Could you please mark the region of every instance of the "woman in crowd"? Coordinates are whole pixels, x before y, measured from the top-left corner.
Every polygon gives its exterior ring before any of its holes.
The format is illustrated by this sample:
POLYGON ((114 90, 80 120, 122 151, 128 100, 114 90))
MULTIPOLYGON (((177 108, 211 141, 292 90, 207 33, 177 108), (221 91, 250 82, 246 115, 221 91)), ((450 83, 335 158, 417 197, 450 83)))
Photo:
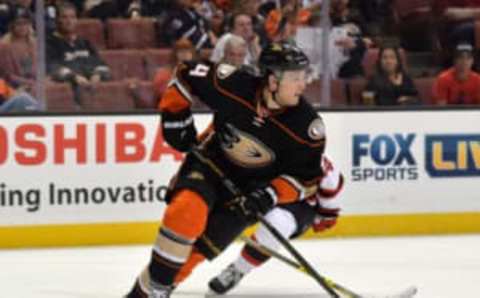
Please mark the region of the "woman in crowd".
POLYGON ((375 75, 369 81, 362 95, 364 103, 370 105, 374 104, 383 106, 388 105, 402 105, 418 103, 418 92, 412 79, 406 73, 400 57, 400 53, 398 48, 393 46, 386 46, 380 49, 377 63, 377 67, 375 75))

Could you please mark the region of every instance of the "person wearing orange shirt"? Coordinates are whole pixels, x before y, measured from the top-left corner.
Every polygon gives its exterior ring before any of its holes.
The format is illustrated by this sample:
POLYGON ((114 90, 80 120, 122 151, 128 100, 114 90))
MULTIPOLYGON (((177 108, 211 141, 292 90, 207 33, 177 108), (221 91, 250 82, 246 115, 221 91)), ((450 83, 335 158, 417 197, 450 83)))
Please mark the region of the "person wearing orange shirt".
POLYGON ((472 70, 472 67, 474 63, 473 50, 473 45, 462 43, 455 48, 454 61, 453 67, 441 73, 438 77, 434 86, 434 92, 436 99, 436 103, 439 105, 454 104, 480 104, 480 75, 472 70))

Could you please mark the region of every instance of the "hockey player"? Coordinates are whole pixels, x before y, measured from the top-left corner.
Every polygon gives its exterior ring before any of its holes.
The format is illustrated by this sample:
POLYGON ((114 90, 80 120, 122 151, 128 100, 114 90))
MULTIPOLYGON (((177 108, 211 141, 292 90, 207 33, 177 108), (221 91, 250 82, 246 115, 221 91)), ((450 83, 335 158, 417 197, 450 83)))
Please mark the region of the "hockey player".
MULTIPOLYGON (((300 202, 279 206, 274 208, 265 215, 265 219, 273 226, 287 239, 292 239, 301 236, 308 228, 312 227, 315 232, 321 232, 327 230, 335 225, 340 211, 338 199, 338 195, 343 187, 343 177, 339 171, 333 165, 330 160, 324 156, 322 159, 322 167, 324 175, 320 181, 318 190, 315 195, 300 202)), ((225 294, 236 286, 246 274, 268 261, 270 256, 249 245, 245 245, 236 261, 231 264, 209 282, 209 288, 216 294, 225 294)), ((263 225, 260 225, 255 234, 251 236, 252 240, 260 244, 273 250, 277 250, 280 244, 263 225)))
POLYGON ((316 193, 319 179, 322 175, 320 163, 325 144, 325 130, 323 122, 314 110, 301 96, 306 84, 306 70, 309 65, 308 59, 302 51, 290 44, 276 43, 270 45, 263 50, 258 63, 263 75, 258 77, 227 64, 213 64, 206 62, 183 64, 177 67, 176 76, 170 84, 159 104, 162 115, 162 125, 164 137, 169 144, 178 150, 187 152, 194 146, 200 149, 202 155, 222 170, 245 194, 240 198, 234 198, 217 173, 193 154, 188 153, 178 173, 173 180, 167 199, 168 203, 157 238, 153 247, 149 264, 141 274, 127 297, 144 297, 155 298, 168 297, 178 283, 185 279, 196 266, 205 259, 213 259, 225 249, 247 226, 255 222, 257 212, 265 214, 274 206, 297 202, 316 193), (199 145, 190 108, 194 95, 212 109, 214 116, 212 129, 199 145))

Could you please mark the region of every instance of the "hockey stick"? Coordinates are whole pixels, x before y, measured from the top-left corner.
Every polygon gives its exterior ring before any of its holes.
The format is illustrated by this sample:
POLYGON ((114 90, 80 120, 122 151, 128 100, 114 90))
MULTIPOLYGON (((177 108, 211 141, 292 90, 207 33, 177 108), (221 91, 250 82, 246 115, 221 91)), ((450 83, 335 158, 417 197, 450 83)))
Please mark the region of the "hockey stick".
MULTIPOLYGON (((303 266, 293 260, 255 241, 248 237, 242 236, 241 235, 241 239, 249 245, 258 250, 264 254, 274 258, 306 274, 310 275, 303 266)), ((348 296, 346 298, 363 298, 363 297, 344 287, 334 282, 328 278, 324 277, 329 286, 338 291, 348 296)))
MULTIPOLYGON (((289 258, 255 241, 248 237, 243 236, 239 237, 247 244, 258 250, 264 254, 272 257, 284 263, 289 266, 302 272, 306 274, 309 274, 300 264, 289 258)), ((348 289, 343 286, 336 283, 329 278, 325 277, 326 280, 332 288, 343 294, 348 298, 367 298, 348 289)), ((401 292, 393 295, 386 296, 392 298, 409 298, 414 296, 417 291, 416 287, 409 287, 401 292)))
MULTIPOLYGON (((259 213, 255 215, 258 219, 299 263, 322 287, 332 298, 340 298, 340 296, 334 291, 329 282, 329 281, 319 274, 309 263, 290 243, 281 233, 266 220, 262 214, 259 213)), ((196 148, 192 148, 191 152, 198 160, 211 169, 218 175, 225 186, 238 200, 244 197, 241 191, 223 172, 213 161, 206 157, 196 148)))

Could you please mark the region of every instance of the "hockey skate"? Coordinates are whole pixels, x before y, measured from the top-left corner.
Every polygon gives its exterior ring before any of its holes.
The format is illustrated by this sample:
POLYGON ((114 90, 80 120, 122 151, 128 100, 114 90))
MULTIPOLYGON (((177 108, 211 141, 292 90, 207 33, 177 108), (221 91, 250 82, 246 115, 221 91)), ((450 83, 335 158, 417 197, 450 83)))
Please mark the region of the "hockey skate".
POLYGON ((226 268, 217 276, 210 280, 209 285, 209 289, 216 294, 224 294, 230 290, 238 284, 243 277, 245 275, 239 271, 233 264, 231 264, 226 268))
POLYGON ((150 288, 151 286, 150 292, 148 298, 170 298, 170 296, 174 288, 171 286, 166 286, 159 284, 150 282, 150 288))

